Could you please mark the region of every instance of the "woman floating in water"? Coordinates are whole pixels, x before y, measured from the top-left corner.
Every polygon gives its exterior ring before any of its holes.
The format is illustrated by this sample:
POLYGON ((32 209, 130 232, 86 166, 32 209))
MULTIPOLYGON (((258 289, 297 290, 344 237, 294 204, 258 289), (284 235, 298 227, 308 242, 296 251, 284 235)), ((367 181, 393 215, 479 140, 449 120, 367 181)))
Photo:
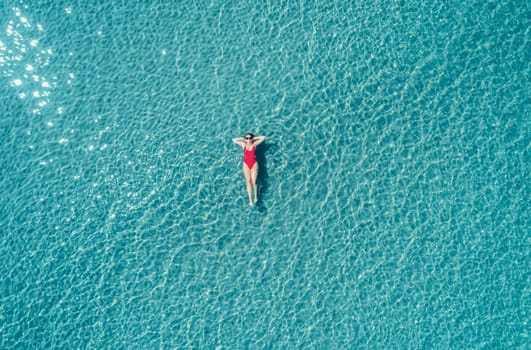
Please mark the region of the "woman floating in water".
POLYGON ((237 138, 233 139, 233 142, 243 147, 244 152, 243 171, 246 180, 247 190, 249 198, 249 202, 250 206, 253 206, 252 193, 254 189, 254 203, 258 202, 256 179, 257 181, 258 169, 258 165, 255 154, 256 150, 256 146, 263 142, 266 138, 263 136, 259 136, 255 137, 253 134, 249 133, 243 138, 237 138))

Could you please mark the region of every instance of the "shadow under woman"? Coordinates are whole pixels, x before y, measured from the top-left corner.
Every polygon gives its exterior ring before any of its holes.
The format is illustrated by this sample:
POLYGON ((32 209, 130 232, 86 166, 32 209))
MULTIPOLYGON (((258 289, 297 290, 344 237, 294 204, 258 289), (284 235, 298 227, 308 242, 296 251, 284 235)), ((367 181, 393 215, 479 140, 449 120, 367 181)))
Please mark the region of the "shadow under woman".
POLYGON ((275 148, 275 145, 268 143, 267 138, 261 145, 256 148, 256 158, 259 165, 257 181, 258 189, 260 196, 259 195, 260 200, 257 204, 258 210, 261 212, 266 212, 267 209, 264 205, 263 199, 267 197, 267 193, 269 185, 269 179, 268 170, 267 159, 265 155, 268 150, 275 148))

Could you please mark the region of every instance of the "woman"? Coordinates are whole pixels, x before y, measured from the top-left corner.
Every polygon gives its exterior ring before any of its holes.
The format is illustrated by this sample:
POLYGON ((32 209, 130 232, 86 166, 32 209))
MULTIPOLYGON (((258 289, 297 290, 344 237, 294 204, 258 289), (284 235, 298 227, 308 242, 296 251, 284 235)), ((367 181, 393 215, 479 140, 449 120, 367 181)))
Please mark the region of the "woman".
POLYGON ((266 138, 263 136, 259 136, 255 137, 253 134, 249 133, 245 135, 245 138, 234 138, 233 142, 243 147, 244 152, 243 171, 246 181, 247 189, 249 200, 250 206, 253 206, 252 193, 254 189, 254 203, 257 203, 258 199, 257 192, 257 187, 256 183, 258 172, 258 165, 255 154, 256 150, 256 146, 263 142, 266 138))

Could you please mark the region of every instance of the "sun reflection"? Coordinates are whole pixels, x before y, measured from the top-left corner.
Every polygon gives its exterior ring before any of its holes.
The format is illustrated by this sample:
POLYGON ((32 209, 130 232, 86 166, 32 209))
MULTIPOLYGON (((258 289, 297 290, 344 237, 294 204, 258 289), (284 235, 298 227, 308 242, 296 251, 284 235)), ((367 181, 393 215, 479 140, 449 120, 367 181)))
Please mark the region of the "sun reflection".
POLYGON ((50 98, 52 89, 56 86, 57 77, 52 78, 52 84, 46 77, 47 67, 50 62, 50 58, 53 52, 51 48, 44 47, 36 36, 42 36, 40 32, 44 30, 42 24, 32 25, 31 16, 26 16, 21 8, 13 7, 12 9, 13 17, 7 21, 5 28, 5 35, 0 42, 0 74, 7 78, 10 85, 17 90, 16 94, 21 100, 25 100, 30 96, 26 103, 31 103, 30 108, 34 114, 40 114, 43 108, 50 104, 50 98))

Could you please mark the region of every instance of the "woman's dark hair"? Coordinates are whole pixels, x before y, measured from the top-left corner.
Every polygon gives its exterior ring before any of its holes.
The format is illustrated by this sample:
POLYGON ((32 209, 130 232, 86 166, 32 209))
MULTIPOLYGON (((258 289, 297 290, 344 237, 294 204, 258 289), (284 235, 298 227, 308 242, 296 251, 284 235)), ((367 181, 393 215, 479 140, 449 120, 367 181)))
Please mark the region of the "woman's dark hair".
POLYGON ((248 133, 244 136, 246 137, 250 136, 250 137, 254 138, 254 135, 252 133, 248 133))

